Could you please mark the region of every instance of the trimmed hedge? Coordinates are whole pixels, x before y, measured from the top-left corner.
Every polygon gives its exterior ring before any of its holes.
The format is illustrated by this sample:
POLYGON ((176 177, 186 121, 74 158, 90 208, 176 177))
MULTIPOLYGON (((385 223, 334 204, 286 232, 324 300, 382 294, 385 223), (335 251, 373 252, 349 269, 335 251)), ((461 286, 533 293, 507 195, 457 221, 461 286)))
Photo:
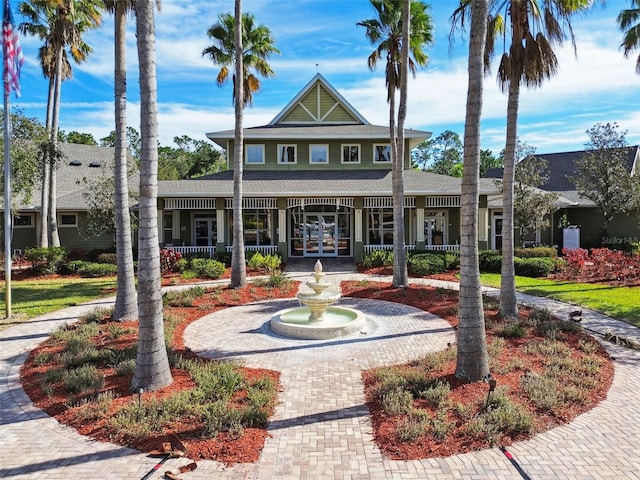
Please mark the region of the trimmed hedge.
POLYGON ((519 247, 514 249, 514 256, 522 258, 537 258, 544 257, 553 258, 557 257, 558 253, 556 248, 552 247, 543 247, 521 248, 519 247))
POLYGON ((117 266, 113 264, 107 263, 86 262, 82 262, 75 268, 76 273, 83 277, 91 277, 91 278, 107 276, 112 276, 117 274, 117 266))
MULTIPOLYGON (((555 270, 559 267, 559 261, 555 258, 547 257, 549 256, 524 258, 515 255, 514 260, 514 270, 516 275, 530 277, 545 277, 555 270)), ((480 271, 486 273, 501 273, 502 257, 497 251, 482 251, 479 256, 479 263, 480 271)))

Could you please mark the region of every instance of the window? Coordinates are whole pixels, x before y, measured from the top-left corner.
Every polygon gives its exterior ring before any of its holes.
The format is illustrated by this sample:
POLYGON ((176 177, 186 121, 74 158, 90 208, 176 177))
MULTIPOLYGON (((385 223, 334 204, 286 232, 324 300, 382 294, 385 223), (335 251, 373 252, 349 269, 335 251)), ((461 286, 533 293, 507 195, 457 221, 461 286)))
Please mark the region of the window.
POLYGON ((71 214, 60 214, 58 220, 59 225, 62 227, 77 227, 77 214, 73 213, 71 214))
POLYGON ((280 144, 278 147, 278 158, 277 160, 279 164, 297 164, 297 153, 296 155, 297 150, 296 145, 284 145, 280 144))
POLYGON ((33 214, 21 214, 13 218, 13 224, 14 228, 33 228, 34 224, 33 214))
POLYGON ((391 162, 391 150, 389 144, 374 144, 374 163, 387 163, 391 162))
POLYGON ((328 145, 316 145, 312 144, 310 147, 310 164, 324 164, 329 163, 328 157, 329 149, 328 145))
POLYGON ((368 239, 368 243, 372 245, 393 245, 393 208, 374 208, 369 211, 368 239))
POLYGON ((265 164, 265 155, 264 144, 258 145, 245 145, 245 163, 250 164, 265 164))
POLYGON ((360 163, 360 145, 346 145, 342 144, 342 163, 360 163))
POLYGON ((245 210, 243 213, 243 221, 245 245, 249 246, 266 245, 272 245, 272 232, 271 211, 269 210, 257 209, 259 210, 245 210))

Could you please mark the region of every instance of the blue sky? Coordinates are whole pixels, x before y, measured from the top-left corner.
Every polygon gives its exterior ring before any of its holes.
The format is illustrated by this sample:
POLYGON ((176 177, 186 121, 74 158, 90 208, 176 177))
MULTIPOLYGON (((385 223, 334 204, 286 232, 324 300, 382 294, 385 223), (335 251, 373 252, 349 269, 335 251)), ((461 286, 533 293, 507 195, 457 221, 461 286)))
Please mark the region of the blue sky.
MULTIPOLYGON (((382 65, 372 72, 367 69, 367 57, 373 50, 357 21, 376 17, 368 0, 244 0, 244 11, 254 14, 258 22, 270 28, 281 54, 270 59, 276 78, 262 80, 262 89, 254 97, 254 106, 245 110, 245 127, 267 124, 318 71, 372 124, 388 125, 388 110, 382 65)), ((597 6, 588 14, 575 18, 572 23, 577 41, 577 59, 569 42, 558 52, 560 73, 537 90, 522 90, 518 137, 541 153, 581 150, 588 141, 585 131, 597 123, 616 122, 626 131, 629 145, 640 144, 640 76, 634 72, 638 51, 626 60, 619 48, 623 36, 614 20, 620 10, 629 7, 631 0, 608 0, 605 7, 597 6)), ((162 0, 162 9, 156 21, 160 143, 170 147, 175 136, 187 135, 197 139, 206 139, 205 132, 232 129, 234 122, 231 84, 221 88, 214 83, 219 68, 200 54, 210 43, 205 31, 217 21, 218 14, 233 11, 233 0, 162 0)), ((458 35, 458 41, 451 45, 448 38, 450 27, 449 18, 456 2, 452 0, 432 0, 430 9, 435 27, 435 44, 426 49, 431 61, 409 83, 408 127, 432 132, 434 137, 448 129, 463 135, 467 81, 467 37, 458 35)), ((113 130, 113 20, 106 14, 102 28, 86 35, 85 40, 94 50, 86 63, 74 66, 74 78, 63 83, 60 129, 90 133, 98 140, 113 130)), ((21 36, 26 62, 21 73, 22 98, 11 98, 12 107, 20 108, 28 116, 44 119, 48 87, 37 60, 38 39, 21 36)), ((498 89, 494 72, 485 79, 481 145, 498 153, 505 145, 506 95, 498 89)), ((130 18, 128 42, 128 124, 139 130, 139 102, 135 22, 130 18)), ((17 0, 11 0, 16 23, 21 22, 17 0)))

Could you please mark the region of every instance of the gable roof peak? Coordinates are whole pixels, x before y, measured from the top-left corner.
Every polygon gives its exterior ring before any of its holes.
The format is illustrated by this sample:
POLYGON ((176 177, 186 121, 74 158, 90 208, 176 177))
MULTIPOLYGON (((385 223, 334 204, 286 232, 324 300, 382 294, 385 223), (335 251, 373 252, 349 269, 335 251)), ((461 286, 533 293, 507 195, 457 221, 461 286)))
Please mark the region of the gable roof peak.
POLYGON ((269 126, 286 123, 307 123, 311 124, 326 123, 336 123, 336 118, 332 116, 340 112, 342 120, 337 123, 371 125, 320 73, 316 73, 313 77, 300 91, 270 122, 269 126), (309 118, 300 121, 299 115, 302 111, 309 118))

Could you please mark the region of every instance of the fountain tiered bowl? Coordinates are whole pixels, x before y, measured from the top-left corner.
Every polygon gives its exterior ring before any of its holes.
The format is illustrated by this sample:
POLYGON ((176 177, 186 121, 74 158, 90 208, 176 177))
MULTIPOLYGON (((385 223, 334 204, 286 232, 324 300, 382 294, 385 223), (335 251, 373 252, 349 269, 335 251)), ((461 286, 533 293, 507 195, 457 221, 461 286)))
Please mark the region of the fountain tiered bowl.
POLYGON ((363 313, 355 309, 333 305, 341 296, 340 292, 329 291, 331 284, 323 281, 324 274, 319 259, 315 264, 313 276, 315 280, 305 283, 314 293, 304 292, 299 293, 297 299, 305 306, 286 309, 275 314, 270 321, 271 328, 275 333, 287 337, 299 339, 327 339, 352 335, 364 331, 366 324, 366 319, 363 313))

